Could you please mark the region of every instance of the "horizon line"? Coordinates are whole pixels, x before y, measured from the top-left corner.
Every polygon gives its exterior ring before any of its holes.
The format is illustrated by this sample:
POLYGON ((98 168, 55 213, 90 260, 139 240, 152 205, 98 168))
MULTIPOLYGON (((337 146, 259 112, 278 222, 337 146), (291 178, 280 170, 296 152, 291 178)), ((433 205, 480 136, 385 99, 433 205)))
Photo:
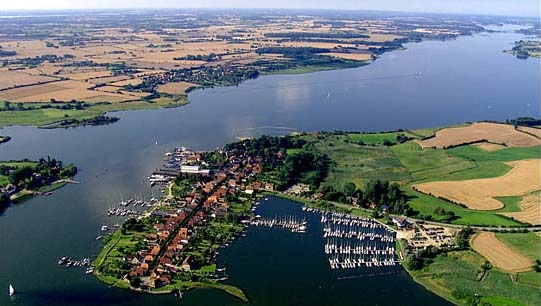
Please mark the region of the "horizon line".
POLYGON ((270 7, 266 8, 252 7, 147 7, 127 8, 120 7, 116 8, 40 8, 36 9, 18 8, 11 8, 0 10, 0 16, 5 15, 4 12, 44 12, 67 11, 128 11, 149 10, 154 11, 175 9, 176 10, 275 10, 320 11, 351 12, 367 12, 390 13, 415 14, 455 15, 477 16, 496 17, 507 17, 532 18, 541 20, 541 15, 508 15, 489 13, 461 12, 447 12, 425 11, 412 11, 390 10, 384 10, 345 8, 302 8, 294 7, 290 8, 284 7, 285 8, 270 7))

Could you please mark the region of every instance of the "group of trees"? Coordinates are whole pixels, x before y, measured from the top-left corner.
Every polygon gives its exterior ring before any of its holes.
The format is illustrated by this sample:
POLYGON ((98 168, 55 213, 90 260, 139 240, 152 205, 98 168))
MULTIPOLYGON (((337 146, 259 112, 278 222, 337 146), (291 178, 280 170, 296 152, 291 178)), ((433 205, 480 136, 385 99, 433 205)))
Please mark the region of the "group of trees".
POLYGON ((315 56, 320 53, 328 53, 331 51, 325 48, 305 47, 266 47, 262 48, 258 48, 256 51, 259 55, 264 54, 282 54, 283 56, 288 58, 303 59, 311 58, 315 56))
POLYGON ((537 119, 529 117, 519 117, 515 119, 507 119, 506 122, 508 124, 512 124, 516 126, 537 126, 541 125, 541 119, 537 119))
POLYGON ((219 58, 221 57, 214 53, 211 53, 207 55, 189 55, 182 57, 175 57, 174 60, 195 60, 200 61, 211 62, 221 59, 219 58))
POLYGON ((455 238, 455 242, 456 246, 460 249, 468 249, 469 247, 469 239, 472 234, 473 234, 473 228, 472 230, 469 226, 465 228, 460 230, 457 234, 455 238))
MULTIPOLYGON (((62 162, 49 157, 47 159, 41 158, 36 165, 29 164, 21 167, 6 165, 0 165, 0 175, 8 176, 9 183, 20 188, 30 189, 30 190, 42 187, 62 178, 69 178, 75 175, 77 171, 76 167, 70 164, 69 166, 65 167, 62 166, 62 162)), ((28 162, 30 161, 26 160, 24 161, 28 162)))
POLYGON ((369 35, 363 34, 356 32, 332 32, 324 33, 312 32, 314 33, 306 32, 275 32, 273 33, 265 33, 264 35, 265 37, 280 38, 288 38, 292 40, 302 40, 308 38, 317 38, 346 39, 365 38, 369 38, 369 35))
POLYGON ((15 104, 8 101, 4 101, 4 107, 0 108, 0 111, 25 111, 39 109, 48 109, 52 108, 64 110, 83 110, 88 105, 83 102, 73 100, 67 103, 59 102, 55 99, 51 99, 50 102, 52 104, 46 104, 32 105, 32 103, 22 103, 20 102, 15 104))
POLYGON ((119 120, 119 118, 117 117, 113 117, 101 115, 95 117, 86 119, 66 119, 60 122, 59 126, 63 127, 67 127, 76 125, 78 126, 91 125, 95 126, 100 125, 104 125, 113 123, 119 120))
POLYGON ((317 188, 327 175, 328 162, 329 158, 325 154, 321 154, 316 152, 302 151, 301 152, 289 155, 285 159, 283 167, 278 169, 279 174, 278 177, 283 186, 293 184, 298 182, 302 182, 310 185, 313 189, 317 188))
POLYGON ((411 270, 420 270, 425 266, 433 262, 433 259, 443 251, 437 247, 433 246, 428 246, 427 248, 419 250, 415 252, 408 254, 406 258, 406 267, 411 270))

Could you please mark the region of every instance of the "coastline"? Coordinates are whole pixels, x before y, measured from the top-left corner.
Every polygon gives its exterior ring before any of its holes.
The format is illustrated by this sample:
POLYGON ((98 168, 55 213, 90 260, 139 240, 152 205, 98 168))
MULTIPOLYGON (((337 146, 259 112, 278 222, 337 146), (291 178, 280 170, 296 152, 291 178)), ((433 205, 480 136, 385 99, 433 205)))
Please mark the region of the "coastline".
POLYGON ((198 289, 210 289, 221 290, 236 298, 248 304, 249 300, 245 293, 240 288, 230 285, 223 284, 216 282, 202 282, 180 281, 176 281, 169 285, 153 290, 144 290, 140 288, 134 288, 127 281, 109 276, 104 275, 100 272, 100 268, 109 254, 120 240, 123 236, 120 229, 119 229, 112 233, 109 239, 98 255, 95 261, 95 270, 94 274, 98 280, 110 286, 121 289, 125 289, 136 292, 158 295, 165 294, 173 294, 177 291, 186 291, 198 289))
MULTIPOLYGON (((4 111, 0 113, 6 113, 7 115, 0 119, 0 127, 21 125, 22 126, 35 126, 49 129, 74 127, 92 125, 102 125, 100 124, 93 124, 88 122, 115 112, 122 111, 141 110, 165 108, 175 108, 184 106, 190 103, 188 96, 190 92, 215 87, 213 86, 199 86, 195 88, 188 88, 183 95, 180 95, 174 103, 166 97, 162 101, 160 97, 155 101, 136 100, 127 102, 115 103, 95 103, 82 110, 70 110, 68 117, 64 117, 67 111, 53 109, 52 111, 58 114, 52 118, 50 114, 44 115, 41 109, 4 111), (67 120, 74 121, 66 125, 62 124, 67 120)), ((262 76, 273 75, 303 74, 316 72, 356 68, 368 65, 374 60, 349 60, 341 64, 319 65, 301 65, 296 67, 279 70, 259 73, 262 76)), ((113 124, 118 120, 111 120, 102 124, 113 124)), ((228 85, 220 85, 220 87, 234 86, 239 84, 230 84, 228 85)), ((0 143, 9 141, 9 137, 6 141, 0 141, 0 143)))
POLYGON ((24 189, 15 194, 11 196, 11 200, 13 204, 20 204, 26 201, 31 199, 36 196, 45 195, 49 195, 53 191, 59 189, 63 187, 69 183, 75 183, 73 184, 79 183, 69 179, 65 179, 51 183, 50 185, 44 186, 36 190, 28 190, 24 189))

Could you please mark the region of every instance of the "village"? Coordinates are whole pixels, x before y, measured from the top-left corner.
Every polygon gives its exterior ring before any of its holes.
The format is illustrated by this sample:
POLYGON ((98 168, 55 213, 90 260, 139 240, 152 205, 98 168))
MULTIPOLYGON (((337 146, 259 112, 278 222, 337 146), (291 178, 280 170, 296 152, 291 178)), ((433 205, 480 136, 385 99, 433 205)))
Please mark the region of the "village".
POLYGON ((119 230, 121 236, 116 241, 115 251, 108 254, 104 260, 96 265, 97 274, 120 278, 129 283, 132 289, 151 290, 172 284, 174 280, 185 281, 223 280, 227 278, 224 268, 216 268, 214 261, 220 247, 227 246, 230 241, 238 237, 250 221, 257 191, 274 191, 274 185, 269 182, 257 181, 256 176, 261 170, 258 159, 250 156, 237 156, 231 152, 195 152, 180 146, 173 151, 164 154, 165 165, 148 178, 151 185, 167 185, 168 194, 148 211, 135 218, 128 219, 119 230), (123 240, 137 241, 136 245, 119 246, 123 240))

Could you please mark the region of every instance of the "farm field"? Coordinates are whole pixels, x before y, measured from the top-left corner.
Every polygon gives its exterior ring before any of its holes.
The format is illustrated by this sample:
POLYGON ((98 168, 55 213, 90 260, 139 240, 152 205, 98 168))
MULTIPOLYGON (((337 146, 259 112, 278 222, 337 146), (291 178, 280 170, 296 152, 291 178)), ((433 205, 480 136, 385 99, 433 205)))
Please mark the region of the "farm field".
POLYGON ((397 143, 397 136, 402 135, 411 138, 415 138, 417 136, 408 132, 389 132, 387 133, 351 133, 347 134, 348 138, 352 141, 357 143, 361 142, 365 144, 372 145, 370 144, 379 145, 383 145, 385 142, 390 143, 397 143))
POLYGON ((305 138, 317 151, 327 154, 334 163, 330 168, 326 182, 340 186, 351 181, 359 187, 363 187, 368 180, 379 179, 400 182, 402 182, 410 179, 406 169, 400 163, 400 162, 388 148, 383 146, 362 146, 349 141, 350 135, 323 135, 314 140, 312 135, 305 138))
POLYGON ((531 232, 526 233, 496 233, 496 238, 501 241, 510 246, 517 251, 522 255, 526 257, 533 262, 537 259, 541 259, 541 253, 539 252, 539 248, 541 245, 541 236, 537 235, 538 234, 531 232))
POLYGON ((484 141, 498 144, 502 144, 508 147, 527 147, 541 145, 541 139, 535 137, 531 135, 515 130, 512 125, 483 122, 478 122, 466 127, 447 128, 437 131, 435 137, 417 141, 423 148, 447 148, 458 145, 484 141))
POLYGON ((541 189, 541 179, 538 171, 534 171, 541 168, 541 159, 532 159, 510 162, 506 163, 514 168, 503 176, 493 178, 477 179, 461 181, 441 181, 416 184, 411 187, 426 194, 444 198, 457 203, 462 204, 471 209, 482 210, 495 210, 503 207, 503 203, 493 198, 500 196, 512 196, 525 194, 541 189))
POLYGON ((473 249, 486 258, 495 266, 504 271, 513 273, 530 271, 532 268, 533 261, 524 256, 507 244, 499 240, 494 233, 488 232, 481 232, 472 239, 472 245, 473 249))
POLYGON ((537 138, 541 138, 541 130, 540 128, 526 127, 520 126, 516 128, 519 129, 517 130, 536 136, 537 138))
POLYGON ((0 91, 15 87, 16 86, 25 86, 35 84, 45 83, 50 82, 57 81, 61 80, 57 77, 46 76, 32 75, 27 73, 14 71, 0 71, 1 78, 0 79, 0 91))
POLYGON ((508 274, 495 267, 490 270, 486 271, 481 280, 477 280, 477 276, 480 270, 480 266, 485 262, 485 258, 478 254, 472 251, 454 251, 446 254, 442 254, 437 256, 432 263, 422 270, 418 271, 409 271, 415 280, 420 283, 425 287, 452 302, 459 305, 467 304, 467 300, 477 294, 481 296, 482 301, 503 301, 510 304, 502 304, 505 305, 525 305, 532 306, 537 305, 541 295, 539 290, 540 284, 535 278, 534 272, 519 273, 519 275, 525 275, 527 280, 532 282, 526 283, 520 282, 516 283, 510 278, 508 274))
POLYGON ((533 225, 541 225, 541 194, 538 192, 522 197, 518 203, 519 211, 507 212, 501 214, 519 221, 533 225))
POLYGON ((157 91, 163 93, 174 95, 184 95, 188 89, 198 87, 198 85, 196 84, 191 83, 187 82, 174 82, 172 83, 168 83, 164 85, 160 85, 157 87, 157 91))

